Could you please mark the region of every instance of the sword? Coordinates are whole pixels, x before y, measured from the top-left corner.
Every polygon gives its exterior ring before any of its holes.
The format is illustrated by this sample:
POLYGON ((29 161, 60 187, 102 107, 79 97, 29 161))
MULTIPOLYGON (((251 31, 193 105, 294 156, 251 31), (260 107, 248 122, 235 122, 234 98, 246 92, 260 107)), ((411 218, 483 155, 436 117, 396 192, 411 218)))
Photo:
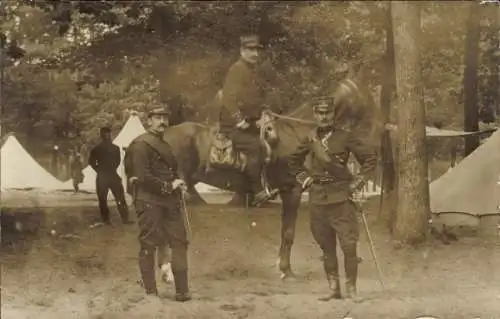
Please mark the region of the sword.
POLYGON ((186 234, 188 242, 192 242, 191 241, 192 234, 190 225, 189 216, 186 203, 185 192, 181 190, 181 212, 183 220, 185 231, 186 229, 186 234))
POLYGON ((363 226, 368 238, 370 250, 375 265, 378 273, 379 281, 381 285, 383 291, 385 291, 385 287, 382 272, 378 262, 378 259, 376 255, 374 243, 371 233, 369 229, 365 213, 361 206, 358 203, 351 199, 351 202, 359 213, 360 213, 362 221, 363 226))

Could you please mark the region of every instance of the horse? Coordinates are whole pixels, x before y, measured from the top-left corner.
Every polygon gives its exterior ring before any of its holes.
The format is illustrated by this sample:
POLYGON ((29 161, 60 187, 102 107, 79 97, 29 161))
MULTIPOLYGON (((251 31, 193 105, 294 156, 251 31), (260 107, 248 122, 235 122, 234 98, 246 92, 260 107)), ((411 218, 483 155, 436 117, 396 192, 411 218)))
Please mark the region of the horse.
MULTIPOLYGON (((272 159, 265 168, 268 185, 273 188, 277 188, 282 201, 281 216, 281 240, 278 259, 277 263, 283 279, 294 277, 290 261, 291 251, 294 241, 297 217, 301 201, 302 189, 288 169, 288 158, 295 150, 299 144, 314 128, 315 124, 312 118, 312 109, 304 106, 287 115, 281 115, 270 112, 261 125, 264 138, 272 148, 272 159)), ((178 159, 180 175, 185 179, 187 186, 187 195, 191 203, 205 203, 194 187, 199 181, 222 189, 237 192, 231 201, 232 204, 243 204, 242 195, 245 191, 241 168, 215 169, 208 171, 207 167, 210 152, 214 138, 214 129, 207 125, 186 121, 165 129, 164 138, 171 146, 175 155, 178 159)), ((375 103, 366 85, 362 84, 359 80, 346 78, 338 83, 331 94, 335 101, 336 122, 344 126, 348 122, 350 128, 359 130, 363 129, 368 136, 376 135, 372 124, 375 112, 374 107, 375 103)))

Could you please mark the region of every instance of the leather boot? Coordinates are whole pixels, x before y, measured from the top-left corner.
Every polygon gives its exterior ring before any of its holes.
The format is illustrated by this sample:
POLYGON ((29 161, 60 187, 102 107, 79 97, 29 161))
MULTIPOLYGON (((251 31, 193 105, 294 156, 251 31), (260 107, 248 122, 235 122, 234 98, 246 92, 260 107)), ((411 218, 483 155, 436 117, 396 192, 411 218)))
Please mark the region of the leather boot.
POLYGON ((251 204, 253 206, 258 206, 267 200, 268 195, 265 190, 261 182, 260 176, 261 170, 261 164, 257 154, 247 154, 247 164, 245 172, 246 177, 250 187, 251 192, 254 194, 254 198, 251 204))
POLYGON ((156 283, 154 261, 154 250, 146 249, 141 249, 139 256, 139 266, 141 274, 142 283, 147 294, 158 294, 156 283))
POLYGON ((192 299, 191 295, 189 292, 188 278, 188 274, 187 270, 173 270, 173 274, 174 278, 176 293, 175 300, 181 302, 183 302, 188 301, 192 299))
POLYGON ((356 302, 358 299, 357 290, 356 286, 357 282, 358 268, 358 260, 356 255, 352 256, 345 256, 345 262, 344 262, 346 277, 346 298, 355 300, 356 302))
POLYGON ((329 285, 330 290, 331 288, 332 293, 332 297, 335 299, 339 299, 341 298, 341 294, 340 281, 339 276, 336 274, 327 274, 327 278, 329 285))
POLYGON ((330 290, 331 290, 330 294, 326 297, 319 299, 323 301, 327 301, 333 299, 341 299, 341 292, 339 275, 338 264, 336 253, 334 249, 329 251, 331 252, 325 251, 323 257, 323 263, 324 269, 329 286, 330 290))
POLYGON ((340 280, 338 274, 326 274, 330 290, 331 290, 330 294, 328 296, 319 298, 319 300, 324 301, 328 301, 334 299, 341 299, 341 295, 340 280))

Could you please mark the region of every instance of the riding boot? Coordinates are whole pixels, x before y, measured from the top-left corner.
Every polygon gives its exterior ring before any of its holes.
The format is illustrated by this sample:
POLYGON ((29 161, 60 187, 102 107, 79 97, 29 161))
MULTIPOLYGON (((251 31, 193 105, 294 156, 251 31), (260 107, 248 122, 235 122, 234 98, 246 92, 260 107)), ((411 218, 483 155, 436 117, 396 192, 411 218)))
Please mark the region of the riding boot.
POLYGON ((260 176, 261 172, 261 164, 257 154, 249 154, 248 157, 247 164, 246 173, 250 188, 254 195, 254 199, 251 206, 258 206, 268 200, 269 195, 262 185, 260 176))
POLYGON ((191 300, 191 296, 189 292, 188 278, 188 274, 187 270, 177 270, 173 269, 174 281, 175 283, 176 295, 175 297, 176 301, 183 302, 191 300))
POLYGON ((139 266, 141 274, 142 283, 147 294, 158 294, 156 283, 154 261, 154 250, 150 249, 141 249, 139 256, 139 266))
POLYGON ((357 299, 357 290, 356 288, 358 272, 358 259, 354 249, 354 253, 350 252, 350 253, 344 256, 344 264, 346 276, 346 297, 349 299, 357 299))
POLYGON ((269 190, 264 187, 261 180, 262 165, 258 155, 251 154, 248 158, 246 173, 247 177, 250 184, 250 188, 254 195, 254 199, 251 205, 257 207, 266 202, 277 195, 279 191, 278 189, 269 190))
POLYGON ((325 254, 323 257, 324 268, 326 276, 331 292, 327 297, 319 298, 323 301, 327 301, 333 299, 341 299, 341 291, 337 259, 336 254, 329 257, 325 254))

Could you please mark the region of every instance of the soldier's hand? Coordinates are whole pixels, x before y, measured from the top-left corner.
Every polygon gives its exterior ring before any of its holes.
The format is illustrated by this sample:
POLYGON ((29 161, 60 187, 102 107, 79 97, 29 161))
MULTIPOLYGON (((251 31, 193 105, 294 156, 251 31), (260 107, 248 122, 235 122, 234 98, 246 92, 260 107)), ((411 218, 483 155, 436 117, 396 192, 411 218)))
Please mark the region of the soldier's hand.
POLYGON ((365 179, 361 176, 356 176, 352 182, 350 183, 349 188, 350 194, 355 193, 362 189, 365 184, 365 179))
POLYGON ((183 179, 177 179, 172 182, 172 186, 174 190, 176 189, 180 189, 184 192, 188 191, 187 190, 187 185, 183 179))
POLYGON ((349 199, 354 202, 359 203, 365 202, 366 201, 366 197, 365 197, 363 192, 359 191, 355 191, 357 192, 351 193, 349 195, 349 199))

